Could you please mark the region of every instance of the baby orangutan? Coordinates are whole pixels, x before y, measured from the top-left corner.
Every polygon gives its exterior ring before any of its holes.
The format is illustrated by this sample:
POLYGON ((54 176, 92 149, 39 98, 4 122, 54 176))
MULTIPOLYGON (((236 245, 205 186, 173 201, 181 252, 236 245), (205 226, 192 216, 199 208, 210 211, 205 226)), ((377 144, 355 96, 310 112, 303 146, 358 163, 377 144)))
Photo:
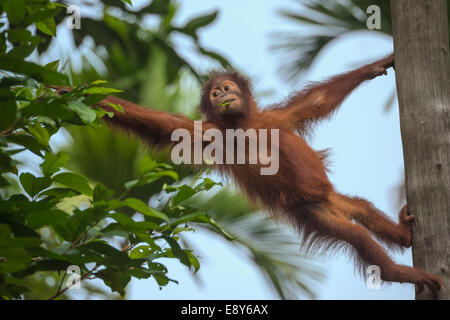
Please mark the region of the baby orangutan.
MULTIPOLYGON (((417 268, 396 264, 373 237, 392 248, 411 247, 411 230, 414 217, 409 214, 406 206, 400 211, 398 224, 393 222, 367 200, 338 193, 328 179, 324 152, 313 150, 302 137, 314 122, 330 116, 338 107, 351 91, 365 81, 387 73, 387 69, 394 65, 393 54, 383 59, 309 87, 294 94, 284 102, 267 109, 259 109, 252 95, 249 81, 235 72, 228 71, 212 75, 209 81, 204 84, 200 107, 207 119, 202 125, 202 130, 215 129, 224 132, 228 129, 278 129, 279 170, 275 175, 260 175, 260 164, 240 164, 226 163, 212 165, 221 172, 230 175, 249 199, 261 205, 273 215, 284 217, 300 232, 308 248, 329 249, 344 247, 354 253, 358 266, 364 268, 370 265, 379 265, 382 281, 416 284, 420 292, 425 285, 434 292, 440 290, 441 281, 438 276, 417 268)), ((171 135, 174 130, 182 128, 194 133, 194 122, 185 117, 152 110, 115 97, 107 97, 99 106, 115 114, 113 118, 103 117, 109 125, 134 133, 148 143, 161 148, 172 144, 171 135), (125 113, 116 111, 105 103, 121 104, 125 113)), ((227 150, 224 146, 223 151, 225 157, 227 150)))

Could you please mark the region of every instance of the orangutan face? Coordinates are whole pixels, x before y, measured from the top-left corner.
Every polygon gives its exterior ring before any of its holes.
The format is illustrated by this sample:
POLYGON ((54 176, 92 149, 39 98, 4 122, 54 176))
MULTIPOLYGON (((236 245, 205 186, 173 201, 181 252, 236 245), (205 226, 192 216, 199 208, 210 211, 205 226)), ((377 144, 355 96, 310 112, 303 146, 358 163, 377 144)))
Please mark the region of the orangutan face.
POLYGON ((243 102, 242 97, 242 93, 238 85, 234 82, 230 80, 218 80, 213 86, 209 94, 210 103, 215 111, 220 115, 238 115, 243 114, 244 110, 243 102))

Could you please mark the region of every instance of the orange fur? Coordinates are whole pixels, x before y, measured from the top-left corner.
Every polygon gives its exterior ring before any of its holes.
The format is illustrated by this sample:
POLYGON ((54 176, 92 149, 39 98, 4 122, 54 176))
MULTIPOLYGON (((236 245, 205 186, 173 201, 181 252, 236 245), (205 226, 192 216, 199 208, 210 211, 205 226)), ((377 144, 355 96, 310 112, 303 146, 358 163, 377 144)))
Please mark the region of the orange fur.
MULTIPOLYGON (((204 86, 201 102, 201 109, 206 115, 208 121, 203 123, 203 130, 214 128, 224 131, 229 128, 279 129, 279 172, 272 176, 260 176, 259 165, 216 165, 217 170, 232 176, 238 185, 251 201, 259 203, 277 217, 284 217, 301 233, 308 248, 336 249, 341 248, 355 256, 358 266, 377 265, 381 268, 381 276, 384 281, 407 282, 421 286, 426 285, 433 291, 439 290, 441 285, 440 279, 435 275, 416 268, 398 265, 394 263, 385 251, 372 237, 373 236, 392 248, 410 247, 411 243, 411 223, 413 218, 407 215, 406 207, 401 211, 399 225, 393 222, 366 200, 347 196, 336 193, 327 176, 326 161, 326 152, 315 152, 303 138, 315 121, 322 119, 331 115, 351 91, 364 81, 385 73, 386 69, 393 65, 393 55, 355 70, 309 87, 293 95, 284 103, 263 110, 259 110, 252 95, 250 82, 236 73, 229 71, 213 75, 204 86), (215 113, 208 98, 212 85, 219 79, 226 79, 235 82, 242 92, 242 99, 246 107, 244 114, 239 117, 224 118, 215 113)), ((126 113, 120 113, 105 105, 102 107, 114 113, 115 117, 104 119, 110 124, 135 133, 148 143, 162 147, 170 144, 170 135, 176 128, 184 128, 193 133, 193 121, 182 116, 174 116, 164 112, 150 110, 115 97, 109 97, 103 102, 110 102, 122 105, 126 113)))

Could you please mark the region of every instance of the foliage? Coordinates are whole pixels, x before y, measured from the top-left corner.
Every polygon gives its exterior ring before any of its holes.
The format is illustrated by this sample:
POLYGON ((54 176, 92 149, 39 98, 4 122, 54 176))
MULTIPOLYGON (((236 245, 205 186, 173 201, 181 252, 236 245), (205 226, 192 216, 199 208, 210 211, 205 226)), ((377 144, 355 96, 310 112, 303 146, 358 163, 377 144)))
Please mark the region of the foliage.
MULTIPOLYGON (((229 188, 222 188, 217 192, 201 193, 186 201, 188 205, 192 205, 208 213, 224 227, 234 238, 233 243, 242 250, 251 262, 255 264, 280 298, 285 299, 297 299, 300 292, 302 296, 315 297, 314 286, 318 284, 324 275, 322 269, 308 256, 301 254, 299 247, 299 239, 295 232, 281 223, 275 224, 272 218, 266 216, 260 212, 255 212, 255 208, 250 208, 245 200, 236 191, 229 188)), ((212 232, 217 234, 217 229, 204 225, 212 232)), ((159 204, 164 208, 164 203, 159 204)), ((191 243, 190 247, 194 247, 191 243)))
POLYGON ((282 54, 287 59, 281 59, 282 63, 279 69, 291 80, 295 80, 307 70, 315 58, 327 44, 348 32, 359 30, 368 30, 366 24, 367 15, 365 10, 371 5, 376 5, 380 7, 381 13, 381 30, 374 30, 387 34, 392 34, 392 28, 390 18, 390 12, 389 1, 381 0, 361 0, 335 1, 315 0, 311 1, 297 0, 296 2, 302 7, 297 12, 293 12, 285 10, 280 11, 281 15, 287 19, 299 24, 303 28, 309 28, 307 33, 303 32, 287 33, 278 36, 279 41, 271 47, 272 49, 282 54))
POLYGON ((121 91, 116 89, 105 87, 105 81, 97 80, 78 87, 61 97, 49 88, 53 85, 70 85, 68 77, 58 71, 59 60, 43 66, 25 59, 41 45, 49 42, 47 36, 54 36, 56 32, 56 18, 63 9, 63 5, 46 0, 32 1, 5 0, 1 2, 0 47, 0 97, 1 101, 0 142, 0 278, 0 298, 15 299, 22 297, 30 290, 28 277, 39 273, 48 274, 60 281, 55 285, 53 299, 64 294, 71 284, 66 279, 73 279, 73 275, 67 275, 67 268, 74 265, 80 268, 80 280, 98 278, 114 291, 124 295, 126 286, 131 278, 153 278, 160 287, 174 280, 167 277, 167 268, 157 260, 162 257, 176 259, 196 272, 201 267, 193 252, 185 249, 180 245, 179 237, 182 232, 190 231, 189 223, 210 224, 226 237, 230 237, 210 216, 194 207, 183 205, 183 201, 202 191, 212 188, 216 183, 208 179, 203 179, 193 187, 180 184, 175 186, 165 185, 164 189, 175 195, 172 203, 164 212, 150 207, 145 202, 126 195, 134 188, 151 183, 164 177, 169 178, 173 182, 178 180, 178 174, 167 164, 154 162, 150 157, 143 157, 139 178, 125 185, 125 192, 117 196, 114 191, 100 183, 94 184, 82 175, 62 169, 70 159, 66 152, 54 152, 49 141, 61 128, 73 125, 97 128, 102 117, 113 115, 97 107, 89 108, 107 95, 121 91), (31 152, 40 159, 39 169, 34 172, 23 167, 17 156, 31 152), (68 207, 67 203, 76 204, 68 207))
MULTIPOLYGON (((82 15, 80 30, 73 30, 73 46, 68 43, 70 38, 53 37, 66 18, 64 5, 44 0, 5 0, 0 5, 0 97, 1 101, 0 133, 0 183, 0 227, 0 266, 8 264, 12 271, 0 271, 0 296, 7 299, 23 297, 29 299, 55 297, 66 299, 71 297, 70 291, 64 291, 67 285, 67 266, 75 263, 81 266, 83 279, 101 278, 113 291, 123 293, 129 278, 153 278, 159 286, 168 283, 165 267, 157 261, 159 257, 176 259, 198 271, 199 264, 192 251, 182 248, 196 248, 183 239, 183 233, 195 227, 206 227, 222 237, 234 237, 236 247, 245 251, 282 298, 296 298, 298 287, 311 294, 308 281, 318 275, 299 254, 297 240, 269 219, 254 214, 240 194, 224 189, 209 199, 196 196, 215 185, 210 179, 198 181, 192 169, 164 164, 168 154, 146 149, 134 138, 114 135, 98 122, 101 116, 110 116, 100 109, 87 107, 118 87, 124 98, 171 112, 181 112, 193 118, 199 118, 194 108, 200 89, 198 80, 203 78, 183 57, 172 41, 173 35, 181 35, 191 41, 198 54, 225 67, 230 65, 224 58, 201 45, 197 31, 215 21, 217 11, 194 18, 181 25, 174 25, 173 19, 177 11, 176 2, 171 0, 150 0, 137 11, 129 5, 129 1, 104 0, 91 4, 81 0, 82 11, 87 5, 90 12, 100 9, 93 18, 82 15), (48 56, 50 45, 62 40, 64 51, 58 53, 59 60, 43 66, 36 62, 36 54, 48 56), (67 129, 75 142, 60 152, 51 150, 51 138, 67 129), (60 97, 47 88, 51 85, 66 85, 81 84, 74 92, 60 97), (148 28, 144 22, 148 16, 160 19, 157 28, 148 28), (82 53, 82 70, 77 69, 70 59, 82 53), (146 205, 149 197, 160 202, 153 207, 146 205), (34 159, 41 159, 37 168, 30 163, 34 159), (99 79, 108 79, 108 88, 99 79), (225 232, 214 220, 227 227, 225 232), (191 182, 188 186, 174 180, 191 182), (64 69, 70 79, 61 73, 64 69), (162 194, 167 201, 160 201, 162 194)), ((104 298, 116 298, 94 284, 84 281, 82 290, 88 295, 99 294, 104 298)))
MULTIPOLYGON (((212 22, 217 14, 213 13, 173 26, 173 20, 177 13, 177 7, 175 1, 165 1, 167 10, 156 27, 148 28, 142 21, 153 2, 143 6, 139 11, 130 11, 127 6, 111 8, 112 3, 100 13, 113 14, 117 17, 114 21, 128 31, 124 34, 117 32, 118 28, 110 24, 105 25, 101 20, 89 20, 91 28, 105 28, 104 32, 92 33, 87 30, 73 30, 74 38, 79 49, 83 49, 83 44, 88 38, 92 44, 83 57, 82 69, 71 68, 71 77, 77 83, 89 82, 101 76, 115 87, 125 90, 124 96, 141 105, 170 112, 178 112, 195 119, 200 119, 196 107, 199 101, 201 73, 192 71, 192 67, 182 65, 176 70, 175 77, 169 76, 174 65, 173 59, 184 55, 172 43, 172 36, 182 34, 200 56, 217 60, 217 65, 227 65, 222 57, 205 50, 201 45, 197 32, 183 31, 186 26, 206 26, 205 22, 212 22), (155 38, 162 39, 166 46, 161 46, 155 38), (167 46, 173 49, 166 50, 167 46)), ((215 188, 207 194, 213 194, 212 198, 204 197, 194 197, 188 200, 189 205, 207 212, 236 239, 232 243, 238 252, 245 252, 249 262, 256 266, 280 298, 298 298, 300 293, 313 296, 313 280, 318 280, 318 267, 310 267, 310 260, 300 254, 298 240, 291 231, 275 223, 250 207, 241 194, 226 188, 215 188)), ((149 152, 156 161, 167 161, 169 154, 142 147, 142 143, 131 136, 111 132, 108 128, 71 127, 70 132, 74 143, 64 148, 71 157, 70 167, 84 174, 94 181, 98 181, 120 194, 126 181, 138 179, 139 174, 139 159, 149 152)), ((152 183, 134 188, 127 194, 146 202, 151 195, 158 200, 159 208, 164 212, 166 205, 157 194, 165 181, 165 177, 152 183)), ((193 179, 196 171, 189 167, 173 166, 180 179, 193 179)), ((195 248, 195 243, 190 243, 188 247, 195 248)), ((182 241, 187 241, 181 234, 182 241)), ((203 223, 202 228, 209 226, 203 223)), ((68 66, 72 65, 69 59, 68 66)))
MULTIPOLYGON (((162 89, 168 84, 176 82, 182 69, 186 69, 198 79, 204 78, 186 60, 173 43, 172 38, 176 36, 181 36, 191 43, 194 51, 200 56, 215 62, 224 68, 230 67, 230 63, 225 58, 201 45, 198 35, 199 31, 214 22, 218 14, 217 11, 193 18, 181 26, 175 25, 174 18, 179 10, 176 1, 166 0, 147 1, 138 11, 119 1, 102 0, 94 6, 90 6, 90 10, 97 12, 101 18, 81 17, 81 29, 72 31, 74 46, 79 49, 84 48, 87 40, 93 40, 94 44, 89 46, 89 51, 102 58, 99 62, 103 64, 102 68, 106 70, 112 83, 116 84, 127 93, 124 97, 135 101, 152 95, 162 89), (146 84, 142 81, 147 78, 149 73, 156 72, 163 67, 164 73, 157 83, 146 84), (159 18, 160 23, 156 27, 150 28, 145 22, 149 16, 159 18), (151 63, 158 59, 158 64, 151 63)), ((88 54, 82 64, 85 71, 91 63, 88 54)), ((79 79, 75 71, 74 82, 85 81, 86 71, 83 79, 79 79)), ((97 68, 93 67, 91 75, 95 77, 97 68)))
MULTIPOLYGON (((280 66, 280 71, 291 80, 297 80, 309 68, 313 61, 326 45, 350 32, 361 30, 375 32, 380 32, 387 35, 392 35, 392 27, 389 1, 383 0, 347 0, 343 1, 311 0, 295 0, 299 6, 297 11, 281 10, 280 12, 283 17, 296 23, 300 26, 300 31, 277 34, 278 41, 272 47, 273 50, 279 53, 283 56, 280 66), (372 5, 377 5, 380 9, 381 30, 368 30, 366 22, 368 15, 367 8, 372 5)), ((450 0, 447 0, 447 8, 450 18, 450 0)), ((391 99, 396 98, 393 92, 391 99)))

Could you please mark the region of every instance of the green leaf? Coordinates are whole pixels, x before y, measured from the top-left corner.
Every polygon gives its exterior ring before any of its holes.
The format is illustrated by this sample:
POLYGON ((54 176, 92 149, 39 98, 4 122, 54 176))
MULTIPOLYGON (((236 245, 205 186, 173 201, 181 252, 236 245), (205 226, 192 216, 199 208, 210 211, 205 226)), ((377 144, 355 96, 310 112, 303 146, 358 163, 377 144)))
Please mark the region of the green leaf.
POLYGON ((77 220, 81 228, 89 227, 89 228, 93 226, 99 221, 106 217, 109 213, 102 208, 100 207, 91 207, 83 210, 76 208, 73 212, 73 217, 77 220))
POLYGON ((6 179, 0 174, 0 187, 6 187, 10 185, 10 182, 6 179))
POLYGON ((8 30, 8 38, 11 42, 22 43, 30 42, 33 40, 35 42, 37 37, 33 37, 31 32, 29 30, 23 29, 15 29, 13 30, 8 30))
POLYGON ((103 241, 94 241, 83 245, 78 248, 83 252, 87 252, 102 256, 104 258, 113 260, 117 263, 121 263, 128 264, 130 261, 126 252, 123 252, 115 248, 107 243, 103 241))
POLYGON ((33 89, 32 88, 20 86, 20 87, 11 88, 15 95, 16 100, 19 100, 21 102, 20 100, 24 100, 32 101, 34 100, 34 96, 32 91, 33 89))
POLYGON ((34 136, 38 142, 39 143, 44 146, 49 146, 50 135, 46 128, 41 125, 40 123, 36 122, 36 123, 28 125, 27 130, 34 136))
POLYGON ((168 216, 164 213, 150 207, 142 201, 138 199, 134 198, 129 198, 125 200, 125 204, 129 207, 147 216, 158 218, 167 221, 165 222, 170 222, 170 220, 168 216))
POLYGON ((119 93, 124 91, 112 88, 98 87, 93 87, 91 88, 90 88, 83 90, 83 94, 101 94, 106 95, 114 93, 119 93))
POLYGON ((37 44, 21 44, 21 45, 14 47, 10 52, 9 50, 8 55, 14 56, 15 58, 24 59, 30 55, 34 50, 36 48, 37 44))
POLYGON ((217 60, 221 65, 224 68, 230 68, 231 66, 230 62, 226 59, 220 55, 216 53, 205 49, 200 46, 198 46, 199 51, 204 55, 208 56, 213 59, 217 60))
POLYGON ((141 160, 139 164, 139 170, 141 174, 154 170, 157 166, 157 164, 149 155, 145 155, 141 160))
POLYGON ((202 218, 202 217, 206 215, 204 212, 200 211, 196 211, 196 212, 183 215, 182 217, 175 219, 171 221, 170 226, 175 226, 192 221, 199 218, 203 220, 201 222, 207 222, 206 218, 204 221, 202 218))
POLYGON ((53 226, 65 224, 67 220, 70 216, 65 212, 61 210, 53 209, 51 210, 40 210, 32 212, 26 215, 27 224, 30 228, 34 229, 38 229, 44 226, 53 226))
POLYGON ((56 36, 56 27, 55 22, 53 18, 47 18, 47 19, 40 21, 36 23, 36 27, 42 32, 48 35, 52 36, 56 36))
POLYGON ((203 178, 203 181, 197 185, 195 187, 195 191, 197 192, 206 190, 207 191, 211 189, 213 187, 217 185, 222 185, 222 183, 218 183, 208 178, 203 178))
POLYGON ((1 5, 6 12, 11 23, 17 23, 21 21, 24 17, 26 13, 25 6, 25 1, 23 0, 15 0, 11 1, 2 1, 1 5))
POLYGON ((134 248, 130 253, 129 257, 132 259, 145 259, 148 255, 153 253, 154 251, 150 246, 142 245, 139 246, 134 248))
MULTIPOLYGON (((11 77, 3 77, 0 81, 0 88, 3 87, 9 87, 13 86, 24 85, 26 80, 18 77, 13 77, 9 76, 11 77)), ((13 97, 12 95, 8 94, 7 96, 13 97)), ((4 96, 3 94, 2 97, 4 96)))
POLYGON ((45 65, 45 67, 53 71, 57 72, 58 70, 59 64, 59 60, 54 60, 56 61, 53 61, 45 65))
POLYGON ((100 108, 95 108, 94 110, 96 113, 98 118, 102 118, 106 115, 110 118, 114 117, 114 113, 113 112, 109 112, 104 110, 100 108))
POLYGON ((175 239, 168 237, 164 237, 164 238, 170 246, 172 250, 173 255, 179 259, 181 263, 182 263, 187 266, 190 267, 191 265, 189 257, 185 251, 186 250, 183 250, 175 239))
POLYGON ((46 117, 52 119, 59 119, 63 120, 68 121, 74 118, 74 112, 65 107, 65 103, 60 99, 54 100, 45 97, 34 101, 27 106, 21 109, 22 115, 25 117, 34 117, 39 116, 46 117))
POLYGON ((182 232, 195 232, 195 229, 190 227, 179 227, 175 228, 172 232, 172 236, 173 234, 174 236, 182 232))
POLYGON ((153 182, 158 180, 163 177, 170 177, 174 179, 174 180, 178 180, 178 175, 175 171, 169 170, 163 170, 165 171, 149 172, 147 173, 139 179, 134 180, 126 182, 125 184, 125 188, 127 189, 131 189, 132 187, 139 186, 153 182))
POLYGON ((41 177, 37 178, 30 173, 22 173, 19 179, 23 187, 28 194, 32 197, 34 196, 44 189, 48 188, 51 185, 52 181, 47 177, 41 177))
POLYGON ((114 194, 114 190, 109 189, 104 186, 104 185, 100 183, 96 185, 93 192, 93 201, 96 202, 98 201, 107 199, 113 196, 114 194))
POLYGON ((196 192, 194 189, 186 185, 182 185, 177 189, 179 190, 177 194, 174 198, 174 205, 176 205, 183 201, 192 197, 196 192))
POLYGON ((181 217, 177 219, 171 221, 170 226, 176 226, 184 223, 193 222, 202 223, 206 223, 212 226, 229 240, 234 240, 235 238, 230 234, 228 232, 206 213, 201 211, 198 211, 184 215, 181 217))
POLYGON ((109 81, 103 80, 96 80, 92 82, 91 81, 90 85, 98 85, 107 83, 109 81))
MULTIPOLYGON (((54 206, 54 203, 46 201, 29 201, 25 195, 21 194, 17 194, 12 196, 6 201, 0 201, 1 209, 2 207, 2 212, 9 212, 7 211, 25 213, 44 209, 48 209, 54 206)), ((13 229, 12 225, 10 223, 11 228, 13 229)), ((13 230, 14 233, 16 232, 13 230)))
POLYGON ((94 122, 97 117, 97 115, 95 111, 90 107, 86 105, 80 101, 68 101, 67 103, 69 108, 77 113, 80 117, 84 123, 89 124, 93 122, 94 122))
POLYGON ((216 19, 218 12, 219 11, 216 11, 212 13, 211 14, 198 17, 195 18, 191 20, 186 24, 185 28, 191 29, 195 29, 206 26, 207 25, 211 23, 216 19))
POLYGON ((105 99, 104 95, 98 94, 92 94, 85 97, 81 100, 83 104, 87 105, 88 106, 92 106, 94 107, 93 110, 98 112, 100 110, 104 112, 105 112, 104 110, 99 108, 100 107, 94 106, 103 100, 105 99))
POLYGON ((13 245, 8 247, 0 248, 0 255, 4 260, 0 264, 0 273, 8 273, 17 272, 25 269, 31 260, 31 258, 26 250, 22 247, 13 245))
POLYGON ((200 263, 198 259, 194 255, 191 250, 185 250, 185 251, 188 256, 191 266, 194 267, 194 273, 197 273, 199 271, 200 267, 200 263))
POLYGON ((80 192, 81 193, 91 197, 93 195, 93 191, 89 185, 88 180, 84 177, 78 174, 66 172, 64 173, 60 173, 53 177, 53 181, 61 184, 67 187, 75 190, 80 192))
POLYGON ((151 272, 147 269, 140 267, 139 268, 135 268, 131 270, 131 275, 136 278, 139 279, 147 279, 152 276, 152 272, 151 272))
POLYGON ((118 213, 112 213, 107 216, 117 221, 120 226, 114 223, 105 228, 105 232, 119 232, 121 236, 123 231, 127 232, 125 236, 127 236, 131 233, 134 233, 137 238, 142 242, 146 242, 150 245, 155 245, 153 240, 146 231, 151 230, 157 230, 162 228, 157 224, 150 222, 137 222, 125 214, 116 212, 118 213))
POLYGON ((78 221, 61 210, 56 209, 44 210, 34 211, 26 215, 27 226, 33 229, 38 229, 44 226, 48 226, 53 227, 56 233, 60 236, 65 240, 71 242, 75 240, 78 236, 80 231, 80 227, 78 221))
POLYGON ((44 161, 40 166, 44 175, 48 177, 52 176, 52 175, 60 170, 60 168, 65 166, 70 158, 69 157, 65 152, 61 151, 56 154, 54 154, 50 152, 46 152, 44 161))
POLYGON ((10 227, 6 224, 0 224, 0 246, 7 246, 12 240, 12 236, 10 227))
POLYGON ((125 203, 117 199, 113 199, 109 200, 102 200, 94 202, 94 206, 107 206, 105 207, 109 210, 115 210, 117 209, 125 206, 125 203))
POLYGON ((120 225, 124 227, 129 231, 133 231, 136 222, 131 218, 128 215, 118 212, 116 213, 109 214, 109 217, 117 221, 120 225))
POLYGON ((38 238, 30 237, 15 237, 14 239, 14 243, 19 246, 26 248, 38 247, 39 246, 43 243, 43 240, 38 238))
POLYGON ((195 38, 197 38, 196 33, 199 28, 206 26, 213 22, 216 18, 218 13, 218 11, 216 11, 211 14, 197 17, 189 21, 184 27, 180 28, 175 28, 175 30, 182 32, 191 36, 195 38))
POLYGON ((38 247, 43 243, 42 239, 30 237, 15 237, 14 240, 15 245, 25 248, 34 248, 38 247))
POLYGON ((173 10, 172 5, 169 1, 165 0, 153 0, 148 6, 141 9, 137 14, 148 14, 146 13, 153 14, 168 15, 169 11, 173 10))
POLYGON ((130 232, 125 228, 118 223, 111 223, 106 227, 101 230, 101 234, 106 237, 118 236, 119 237, 128 238, 128 236, 130 232))
POLYGON ((129 181, 124 184, 124 185, 126 189, 130 189, 134 187, 139 185, 140 181, 141 180, 137 179, 135 180, 129 181))
POLYGON ((154 279, 156 280, 159 286, 166 286, 169 282, 170 279, 165 275, 163 274, 153 274, 154 279))
POLYGON ((123 108, 120 104, 116 104, 108 102, 109 103, 105 103, 110 106, 115 110, 119 112, 122 112, 123 114, 124 110, 123 108))
POLYGON ((72 242, 76 240, 80 234, 81 231, 78 222, 73 218, 69 217, 64 223, 59 224, 55 224, 53 227, 56 233, 63 239, 69 242, 72 242))
POLYGON ((14 100, 5 100, 7 101, 2 101, 0 108, 1 115, 0 120, 0 132, 6 129, 13 123, 16 118, 17 109, 16 104, 14 100))
POLYGON ((67 76, 63 74, 56 72, 32 62, 24 61, 18 57, 8 54, 0 59, 0 69, 6 70, 12 72, 27 75, 39 81, 46 83, 58 85, 69 85, 69 81, 67 76))
POLYGON ((157 282, 159 286, 163 286, 167 285, 170 281, 177 283, 179 283, 177 281, 170 279, 166 276, 167 272, 167 268, 163 265, 159 263, 153 262, 149 263, 148 262, 149 270, 149 271, 157 282))
POLYGON ((40 196, 44 196, 53 197, 59 200, 72 197, 77 196, 81 193, 80 192, 67 188, 53 188, 40 193, 40 196))
POLYGON ((23 146, 32 152, 40 157, 43 157, 41 150, 47 150, 49 149, 42 145, 32 136, 28 135, 10 135, 5 138, 10 142, 15 143, 23 146))
POLYGON ((107 286, 111 288, 111 290, 117 292, 123 296, 125 295, 125 288, 131 279, 131 277, 130 273, 126 272, 113 271, 109 269, 104 269, 106 270, 101 270, 95 273, 98 278, 102 279, 107 286))
POLYGON ((15 167, 14 163, 12 159, 9 155, 2 153, 0 153, 0 172, 11 171, 17 170, 15 168, 15 167))

